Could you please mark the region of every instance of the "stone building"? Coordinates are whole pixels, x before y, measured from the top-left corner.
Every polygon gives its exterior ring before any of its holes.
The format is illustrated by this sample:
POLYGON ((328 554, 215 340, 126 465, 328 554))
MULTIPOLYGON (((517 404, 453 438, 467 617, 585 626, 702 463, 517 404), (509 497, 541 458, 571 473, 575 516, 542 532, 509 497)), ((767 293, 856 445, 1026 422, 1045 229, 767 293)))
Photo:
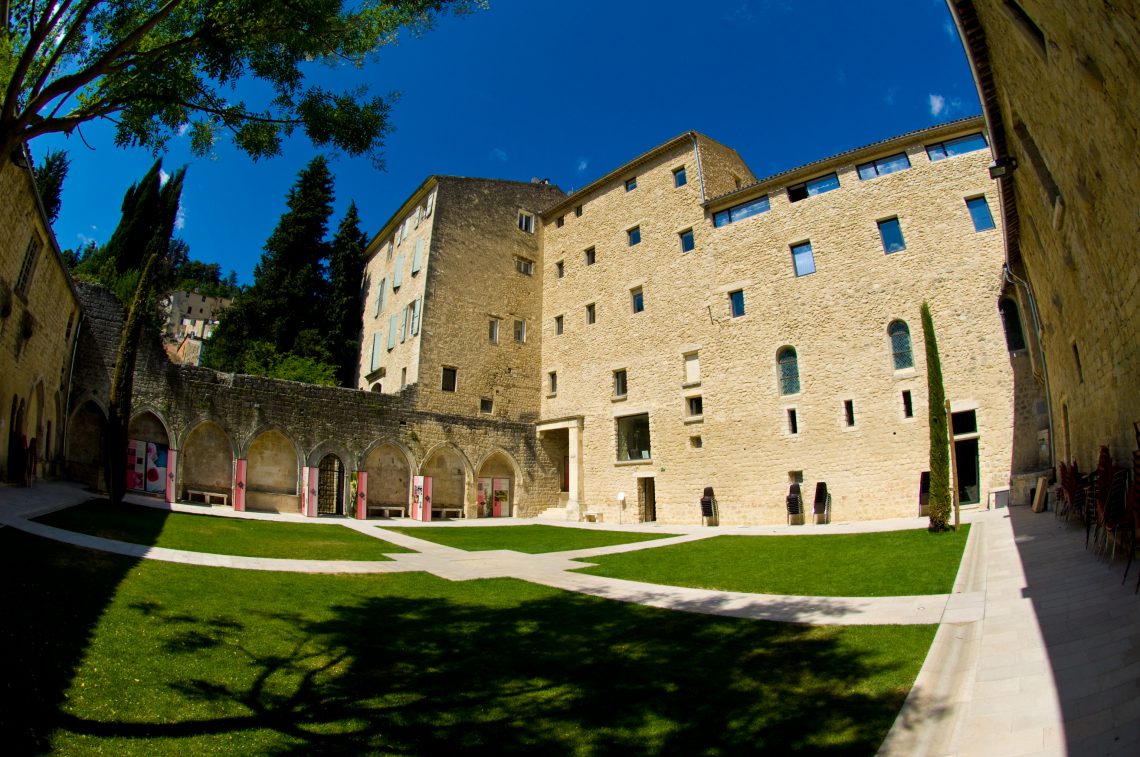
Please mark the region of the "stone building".
POLYGON ((27 445, 35 444, 39 475, 55 475, 60 460, 64 418, 67 409, 74 343, 82 316, 72 284, 44 211, 26 157, 19 165, 5 158, 0 161, 0 262, 0 403, 0 470, 5 481, 18 478, 27 445))
POLYGON ((1047 387, 1058 460, 1076 462, 1084 472, 1095 468, 1100 445, 1107 446, 1117 464, 1127 464, 1140 441, 1140 370, 1140 260, 1137 253, 1140 225, 1136 204, 1140 188, 1140 11, 1135 2, 1008 0, 949 0, 973 69, 993 145, 994 166, 1005 224, 1006 257, 1017 282, 1017 294, 1040 349, 1032 351, 1033 371, 1047 387))
MULTIPOLYGON (((572 519, 595 513, 610 521, 694 522, 703 487, 713 486, 724 523, 782 522, 790 482, 798 482, 809 500, 817 482, 826 482, 836 511, 847 519, 915 515, 928 451, 926 366, 919 310, 923 300, 931 303, 954 424, 959 488, 964 502, 986 502, 989 493, 1009 489, 1011 474, 1048 467, 1048 455, 1039 461, 1038 431, 1048 426, 1037 385, 1014 370, 1026 349, 1003 272, 1003 243, 982 120, 974 118, 898 137, 757 181, 735 152, 697 133, 684 134, 627 163, 543 212, 542 418, 537 430, 564 458, 564 500, 572 519), (1009 314, 1010 342, 1003 333, 1002 311, 1009 314)), ((1021 485, 1012 494, 1024 500, 1029 490, 1021 485)))
POLYGON ((173 291, 166 294, 160 302, 160 307, 165 317, 165 327, 164 336, 173 341, 181 342, 185 337, 193 337, 200 341, 209 338, 217 324, 219 314, 233 303, 230 298, 217 297, 190 291, 173 291))

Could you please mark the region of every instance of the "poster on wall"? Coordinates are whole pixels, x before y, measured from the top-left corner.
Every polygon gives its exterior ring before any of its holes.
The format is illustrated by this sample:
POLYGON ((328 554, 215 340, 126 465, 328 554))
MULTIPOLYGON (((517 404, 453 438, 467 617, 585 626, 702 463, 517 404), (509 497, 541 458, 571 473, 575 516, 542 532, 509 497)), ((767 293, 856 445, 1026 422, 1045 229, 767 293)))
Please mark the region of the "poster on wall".
POLYGON ((510 480, 505 478, 495 478, 493 481, 492 493, 493 499, 493 517, 510 517, 510 480))
POLYGON ((423 476, 413 476, 412 499, 412 518, 419 521, 430 520, 430 507, 426 508, 426 518, 425 515, 425 503, 424 480, 423 476))
POLYGON ((139 440, 129 439, 127 449, 127 461, 126 488, 132 490, 160 494, 166 492, 168 446, 139 440))
POLYGON ((477 501, 478 513, 477 517, 490 517, 490 497, 492 486, 492 479, 488 478, 479 478, 477 481, 477 501))
POLYGON ((145 482, 145 443, 129 438, 127 448, 127 457, 126 488, 132 490, 144 490, 145 482))

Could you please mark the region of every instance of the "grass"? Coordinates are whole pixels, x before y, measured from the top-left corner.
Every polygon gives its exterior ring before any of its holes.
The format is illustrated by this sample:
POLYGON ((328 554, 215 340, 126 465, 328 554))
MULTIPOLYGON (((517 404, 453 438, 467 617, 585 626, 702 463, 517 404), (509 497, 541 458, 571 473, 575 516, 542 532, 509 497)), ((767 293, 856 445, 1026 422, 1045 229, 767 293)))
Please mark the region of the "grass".
POLYGON ((343 576, 244 571, 145 561, 88 551, 0 528, 0 601, 7 608, 0 654, 9 701, 0 706, 0 732, 9 753, 160 755, 211 754, 338 754, 537 753, 542 755, 809 753, 870 755, 877 749, 911 686, 936 630, 935 626, 813 627, 674 612, 577 595, 512 579, 450 582, 424 574, 343 576))
POLYGON ((108 500, 94 500, 41 517, 37 521, 54 527, 117 540, 173 549, 252 557, 328 560, 355 560, 382 561, 390 559, 384 554, 410 552, 406 548, 356 532, 337 524, 301 524, 239 519, 171 512, 135 505, 114 506, 108 500))
POLYGON ((655 549, 587 558, 598 566, 583 570, 591 574, 670 585, 755 593, 825 596, 894 596, 950 593, 953 585, 969 531, 968 525, 957 532, 931 533, 924 530, 803 536, 723 536, 655 549))
POLYGON ((527 525, 523 526, 384 528, 400 533, 436 543, 469 551, 508 550, 533 554, 575 550, 640 542, 670 537, 676 534, 654 534, 578 529, 542 525, 527 525))

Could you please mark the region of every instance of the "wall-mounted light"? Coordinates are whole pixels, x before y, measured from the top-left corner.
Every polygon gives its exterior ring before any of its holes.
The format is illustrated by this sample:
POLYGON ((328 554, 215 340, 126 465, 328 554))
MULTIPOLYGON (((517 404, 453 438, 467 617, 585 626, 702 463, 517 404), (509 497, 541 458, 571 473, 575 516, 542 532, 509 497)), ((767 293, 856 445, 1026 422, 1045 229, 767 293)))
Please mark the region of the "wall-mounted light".
POLYGON ((997 159, 988 166, 990 178, 995 180, 1009 175, 1017 168, 1018 164, 1016 157, 1010 155, 1006 155, 997 159))

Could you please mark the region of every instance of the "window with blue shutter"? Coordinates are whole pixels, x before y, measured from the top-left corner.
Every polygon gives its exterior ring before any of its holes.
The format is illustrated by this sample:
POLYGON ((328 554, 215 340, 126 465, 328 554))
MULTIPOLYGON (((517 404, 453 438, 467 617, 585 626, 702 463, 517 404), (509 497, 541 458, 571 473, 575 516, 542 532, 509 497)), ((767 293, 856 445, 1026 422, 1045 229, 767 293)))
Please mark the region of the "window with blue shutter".
POLYGON ((406 341, 408 322, 408 308, 405 307, 401 312, 400 329, 400 342, 403 343, 406 341))
POLYGON ((416 242, 412 261, 411 272, 413 275, 420 271, 421 267, 424 247, 424 240, 419 238, 416 242))
POLYGON ((404 255, 397 255, 393 272, 392 281, 392 286, 393 290, 397 290, 401 286, 403 273, 404 261, 404 255))
POLYGON ((378 317, 383 312, 386 294, 386 278, 383 278, 379 284, 377 290, 377 297, 375 305, 374 317, 378 317))
POLYGON ((389 335, 388 333, 387 349, 390 350, 394 349, 396 343, 397 327, 397 315, 393 314, 390 318, 389 335))
POLYGON ((371 360, 370 367, 370 371, 375 371, 379 367, 381 343, 381 336, 380 332, 375 332, 373 336, 371 360))
POLYGON ((423 300, 422 296, 417 299, 413 305, 412 335, 418 334, 420 326, 422 312, 423 300))

